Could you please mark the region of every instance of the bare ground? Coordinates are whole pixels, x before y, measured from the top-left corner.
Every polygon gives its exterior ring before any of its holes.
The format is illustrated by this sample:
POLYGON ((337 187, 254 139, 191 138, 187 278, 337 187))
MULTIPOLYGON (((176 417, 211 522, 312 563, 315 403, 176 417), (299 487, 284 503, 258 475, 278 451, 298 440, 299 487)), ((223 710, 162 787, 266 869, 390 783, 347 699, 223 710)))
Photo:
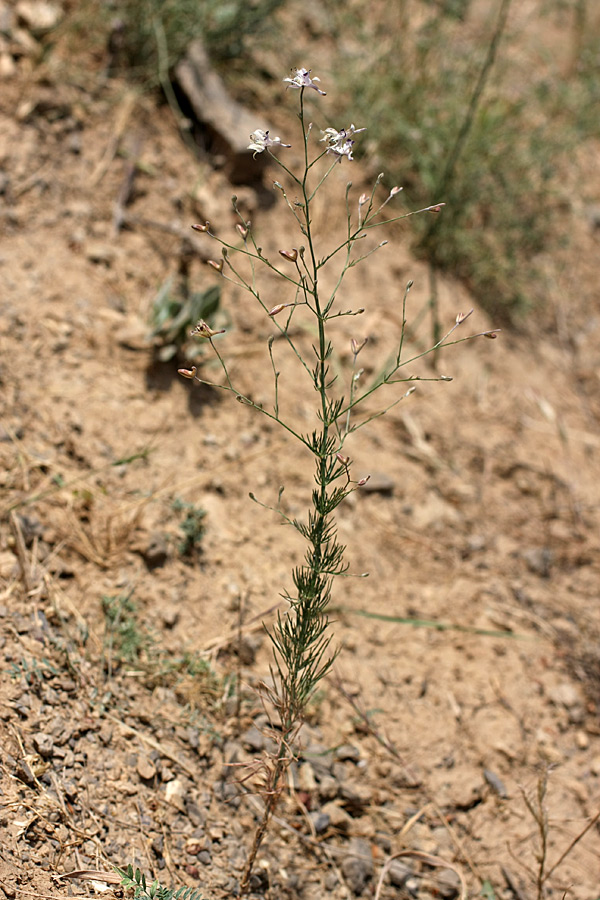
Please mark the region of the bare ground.
MULTIPOLYGON (((177 379, 176 364, 156 364, 145 326, 153 299, 168 273, 176 275, 189 223, 209 218, 222 235, 236 235, 225 176, 191 160, 166 109, 113 81, 93 92, 23 66, 3 82, 0 142, 3 238, 0 250, 1 445, 0 621, 3 661, 0 694, 0 888, 6 896, 54 897, 101 891, 103 879, 67 879, 69 872, 135 864, 164 883, 199 887, 208 898, 234 894, 261 803, 234 763, 260 758, 265 746, 263 710, 252 687, 268 676, 269 651, 260 623, 270 621, 302 548, 293 532, 247 498, 249 491, 271 504, 284 483, 286 511, 301 516, 312 490, 309 463, 274 427, 229 396, 177 379), (127 596, 136 604, 138 634, 154 639, 129 663, 117 654, 101 598, 127 596), (202 551, 188 560, 178 552, 181 515, 172 508, 177 497, 207 510, 202 551), (131 153, 138 162, 125 213, 134 219, 115 230, 115 203, 128 178, 131 153), (209 663, 191 675, 182 655, 209 663)), ((598 900, 600 783, 599 528, 598 239, 577 204, 567 217, 573 240, 555 264, 543 327, 462 345, 439 360, 439 371, 454 376, 450 384, 422 384, 416 393, 355 438, 350 450, 357 476, 371 473, 374 490, 354 495, 341 509, 339 529, 353 573, 371 573, 337 585, 333 628, 342 652, 313 709, 279 816, 262 850, 254 891, 272 897, 372 896, 386 860, 400 854, 381 897, 453 897, 460 889, 459 870, 472 897, 489 881, 497 898, 534 898, 543 855, 545 896, 598 900), (544 779, 545 852, 535 814, 544 779)), ((427 301, 427 269, 410 257, 406 229, 389 227, 390 244, 349 282, 344 301, 367 309, 362 319, 341 319, 336 367, 347 373, 350 337, 370 336, 363 362, 368 378, 391 350, 400 327, 403 284, 413 278, 412 311, 427 301)), ((224 287, 223 306, 231 321, 223 343, 236 382, 260 402, 272 397, 266 343, 272 324, 239 290, 224 287)), ((264 209, 262 188, 235 188, 266 250, 288 246, 289 215, 281 202, 264 209)), ((297 370, 277 343, 284 403, 304 429, 311 427, 311 393, 298 390, 297 370)), ((445 280, 439 296, 444 323, 473 306, 472 331, 493 327, 460 285, 445 280)), ((324 200, 319 221, 324 238, 339 219, 346 170, 324 200)), ((199 236, 190 278, 201 288, 214 280, 200 258, 208 252, 199 236)), ((582 150, 582 171, 592 171, 598 146, 582 150)), ((206 356, 201 371, 218 381, 219 371, 206 356)), ((311 334, 297 337, 310 353, 311 334)), ((425 346, 426 328, 411 346, 425 346)))

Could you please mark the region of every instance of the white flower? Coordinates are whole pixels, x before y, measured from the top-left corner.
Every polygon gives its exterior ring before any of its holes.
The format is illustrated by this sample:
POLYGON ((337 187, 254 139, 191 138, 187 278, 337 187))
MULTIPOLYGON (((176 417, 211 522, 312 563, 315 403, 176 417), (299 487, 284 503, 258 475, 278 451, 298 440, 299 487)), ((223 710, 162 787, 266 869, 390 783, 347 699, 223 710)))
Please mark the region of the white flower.
POLYGON ((365 127, 357 129, 352 123, 349 128, 338 131, 331 127, 322 132, 324 136, 320 139, 328 144, 326 152, 337 156, 337 161, 341 162, 342 157, 345 156, 351 161, 353 160, 352 152, 352 148, 355 142, 352 138, 353 135, 365 131, 365 127))
POLYGON ((315 89, 321 95, 325 96, 327 93, 320 89, 315 82, 320 82, 319 77, 310 78, 310 70, 302 68, 300 69, 296 69, 296 75, 292 78, 285 78, 283 82, 288 82, 290 87, 294 89, 307 88, 315 89))
POLYGON ((268 148, 278 146, 289 148, 291 145, 283 143, 280 137, 271 138, 268 131, 258 129, 250 135, 252 143, 247 147, 255 152, 255 154, 263 151, 268 148))

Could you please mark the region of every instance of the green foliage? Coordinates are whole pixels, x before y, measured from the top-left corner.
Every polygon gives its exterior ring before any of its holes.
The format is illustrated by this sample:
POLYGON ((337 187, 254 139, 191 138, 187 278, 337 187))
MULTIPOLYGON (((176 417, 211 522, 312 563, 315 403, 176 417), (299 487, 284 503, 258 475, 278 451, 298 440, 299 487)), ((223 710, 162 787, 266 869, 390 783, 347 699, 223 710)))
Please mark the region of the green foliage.
POLYGON ((245 0, 121 0, 116 11, 122 23, 119 34, 119 53, 117 59, 117 68, 122 67, 128 75, 147 85, 159 84, 163 73, 171 69, 183 55, 192 40, 200 37, 214 60, 237 60, 247 52, 246 42, 274 28, 273 14, 285 0, 256 0, 250 3, 245 0))
POLYGON ((145 874, 138 868, 134 869, 130 863, 125 871, 115 866, 115 871, 120 875, 122 887, 128 890, 133 890, 135 900, 202 900, 203 894, 197 889, 183 886, 177 889, 164 887, 157 879, 148 886, 145 874))
POLYGON ((205 533, 205 526, 203 522, 207 512, 191 503, 186 502, 180 499, 175 499, 172 505, 173 510, 177 512, 184 512, 185 516, 179 526, 184 538, 179 544, 178 549, 181 555, 185 556, 189 556, 200 550, 203 537, 205 533))
POLYGON ((201 319, 212 325, 220 308, 221 290, 220 285, 213 285, 200 292, 192 292, 188 294, 184 291, 174 292, 172 279, 168 278, 161 287, 153 303, 151 314, 152 335, 158 348, 157 355, 161 362, 166 362, 178 356, 192 361, 202 354, 202 343, 190 340, 190 331, 201 319))
POLYGON ((505 57, 511 38, 490 18, 489 30, 475 35, 471 24, 422 2, 413 4, 410 15, 398 6, 377 21, 369 18, 353 23, 367 52, 343 65, 345 87, 350 90, 352 120, 369 122, 369 135, 378 154, 386 158, 393 181, 404 186, 409 206, 445 202, 443 213, 435 219, 415 219, 416 249, 435 266, 463 279, 490 314, 513 321, 536 300, 537 256, 557 238, 554 213, 559 208, 557 165, 566 145, 565 134, 554 126, 535 96, 535 79, 516 90, 505 57), (389 37, 402 32, 402 41, 389 37))
POLYGON ((48 679, 59 674, 59 671, 43 656, 39 661, 34 658, 27 659, 24 655, 18 662, 12 662, 9 668, 10 676, 12 680, 24 680, 30 689, 37 690, 48 679))
POLYGON ((112 596, 104 595, 101 599, 106 626, 105 641, 105 650, 110 671, 113 661, 123 662, 131 664, 138 663, 143 656, 147 656, 154 644, 154 639, 147 631, 140 627, 137 618, 137 610, 130 594, 112 596))

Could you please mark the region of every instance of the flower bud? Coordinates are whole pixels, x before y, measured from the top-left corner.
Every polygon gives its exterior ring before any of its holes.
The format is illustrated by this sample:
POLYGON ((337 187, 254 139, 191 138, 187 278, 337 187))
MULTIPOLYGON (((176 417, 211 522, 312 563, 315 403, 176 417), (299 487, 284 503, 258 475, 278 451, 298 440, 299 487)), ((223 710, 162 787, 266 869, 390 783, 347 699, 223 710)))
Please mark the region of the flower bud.
POLYGON ((371 476, 370 474, 365 477, 361 479, 357 482, 357 486, 360 487, 364 486, 369 480, 371 476))
POLYGON ((456 317, 456 325, 459 325, 464 321, 473 313, 473 309, 471 309, 468 313, 464 314, 462 313, 458 313, 456 317))
POLYGON ((223 271, 223 258, 219 261, 211 260, 207 260, 207 265, 211 266, 212 267, 217 271, 220 273, 223 271))
POLYGON ((193 366, 190 370, 182 368, 178 369, 178 374, 185 378, 189 379, 193 379, 196 375, 197 367, 193 366))
POLYGON ((441 375, 440 378, 441 381, 445 382, 449 382, 453 381, 453 376, 441 375))
POLYGON ((285 307, 286 309, 286 304, 278 304, 272 308, 268 313, 269 316, 273 317, 280 313, 285 307))
POLYGON ((489 331, 491 332, 486 332, 482 335, 487 338, 490 339, 496 339, 497 337, 497 333, 493 331, 489 331))
POLYGON ((292 250, 280 250, 279 253, 284 259, 295 263, 298 257, 298 253, 297 249, 293 248, 292 250))
POLYGON ((392 197, 403 190, 403 188, 402 187, 394 186, 390 191, 390 197, 392 197))
POLYGON ((210 227, 209 221, 205 221, 204 225, 198 224, 193 224, 192 223, 191 228, 197 231, 204 233, 208 231, 210 227))
POLYGON ((243 239, 245 240, 248 234, 249 230, 247 226, 243 225, 239 222, 236 226, 236 228, 243 239))
POLYGON ((344 456, 341 452, 337 452, 339 453, 336 453, 336 457, 341 464, 346 467, 347 467, 350 462, 350 458, 348 456, 344 456))
POLYGON ((358 203, 359 201, 359 207, 361 207, 366 203, 369 201, 369 196, 367 193, 363 193, 360 197, 358 203))

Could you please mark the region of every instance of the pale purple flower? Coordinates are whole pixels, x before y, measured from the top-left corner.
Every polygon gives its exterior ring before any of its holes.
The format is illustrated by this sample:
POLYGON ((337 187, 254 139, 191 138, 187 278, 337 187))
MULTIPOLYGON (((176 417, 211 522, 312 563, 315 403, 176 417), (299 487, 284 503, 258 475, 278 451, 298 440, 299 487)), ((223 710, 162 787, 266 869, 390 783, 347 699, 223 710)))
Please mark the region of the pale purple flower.
POLYGON ((291 145, 283 143, 280 137, 271 138, 268 131, 258 129, 250 135, 252 143, 247 147, 255 152, 254 154, 262 152, 267 148, 279 146, 289 148, 291 145))
POLYGON ((325 96, 327 93, 320 89, 315 82, 321 82, 317 76, 311 79, 310 74, 311 71, 301 67, 301 69, 296 69, 296 75, 292 78, 285 78, 283 82, 288 82, 289 86, 294 89, 309 88, 315 89, 319 94, 325 96))
POLYGON ((339 131, 331 127, 324 130, 321 140, 328 144, 326 152, 337 156, 337 161, 341 162, 342 157, 345 156, 351 161, 353 160, 352 152, 352 148, 355 142, 352 138, 354 134, 367 130, 364 128, 357 129, 352 123, 347 129, 343 129, 339 131))

